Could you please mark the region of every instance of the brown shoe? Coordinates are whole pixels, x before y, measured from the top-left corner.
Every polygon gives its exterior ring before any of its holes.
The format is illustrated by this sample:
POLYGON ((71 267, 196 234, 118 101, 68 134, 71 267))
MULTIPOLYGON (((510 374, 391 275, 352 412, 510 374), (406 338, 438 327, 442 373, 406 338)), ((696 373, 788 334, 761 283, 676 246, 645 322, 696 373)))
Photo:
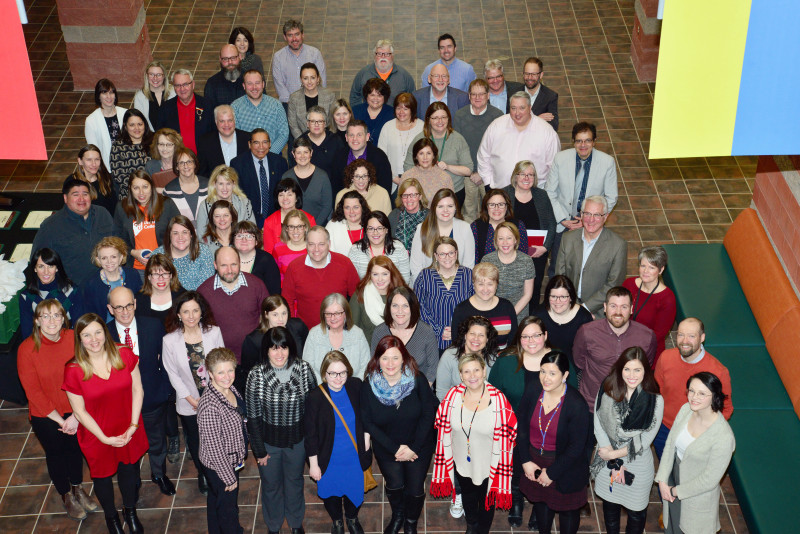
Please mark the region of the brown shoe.
POLYGON ((663 517, 663 513, 659 515, 658 524, 659 522, 659 528, 663 530, 664 528, 663 517))
POLYGON ((87 513, 77 501, 72 493, 68 493, 61 496, 63 504, 68 516, 72 519, 80 521, 87 517, 87 513))
POLYGON ((88 495, 81 484, 76 486, 72 486, 72 494, 79 505, 87 512, 93 512, 97 510, 99 506, 94 497, 88 495))

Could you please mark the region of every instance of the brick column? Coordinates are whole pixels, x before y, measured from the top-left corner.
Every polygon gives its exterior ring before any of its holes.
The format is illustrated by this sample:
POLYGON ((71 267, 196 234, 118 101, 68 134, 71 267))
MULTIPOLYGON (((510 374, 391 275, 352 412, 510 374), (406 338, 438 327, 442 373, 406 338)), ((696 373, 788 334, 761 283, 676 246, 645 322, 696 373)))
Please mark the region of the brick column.
POLYGON ((661 21, 657 19, 658 0, 635 0, 635 17, 631 48, 631 57, 640 82, 655 82, 660 41, 661 21))
POLYGON ((130 90, 142 88, 144 68, 152 58, 143 0, 57 0, 58 13, 64 37, 75 90, 93 90, 97 80, 104 77, 111 79, 119 90, 130 90))

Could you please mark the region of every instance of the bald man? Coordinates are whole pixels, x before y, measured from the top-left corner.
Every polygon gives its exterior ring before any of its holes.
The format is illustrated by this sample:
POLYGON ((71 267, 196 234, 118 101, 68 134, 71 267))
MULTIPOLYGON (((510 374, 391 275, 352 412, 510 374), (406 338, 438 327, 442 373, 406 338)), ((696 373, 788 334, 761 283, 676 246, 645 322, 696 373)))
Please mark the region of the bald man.
POLYGON ((226 44, 220 50, 219 58, 221 70, 209 78, 206 83, 203 95, 211 113, 219 105, 225 104, 230 105, 235 99, 245 95, 238 51, 234 45, 226 44))
POLYGON ((418 104, 417 109, 418 118, 423 120, 430 104, 439 101, 445 103, 453 116, 457 110, 469 104, 469 98, 467 93, 450 85, 450 75, 446 66, 442 64, 434 64, 428 76, 429 87, 424 87, 413 92, 418 104))

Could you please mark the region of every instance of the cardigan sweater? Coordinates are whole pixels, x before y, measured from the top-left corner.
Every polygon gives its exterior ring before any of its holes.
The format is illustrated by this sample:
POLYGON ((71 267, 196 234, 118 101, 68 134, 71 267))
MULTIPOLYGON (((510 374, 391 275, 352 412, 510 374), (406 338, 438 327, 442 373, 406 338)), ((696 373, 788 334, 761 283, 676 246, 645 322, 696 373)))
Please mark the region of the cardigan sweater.
MULTIPOLYGON (((303 192, 302 197, 302 203, 304 210, 309 218, 310 225, 314 227, 316 218, 316 224, 323 225, 327 224, 332 214, 334 205, 331 184, 327 171, 321 167, 315 166, 313 173, 308 177, 303 179, 304 182, 308 181, 307 186, 303 192)), ((291 178, 300 185, 300 179, 296 173, 295 166, 283 173, 281 179, 291 178)))
MULTIPOLYGON (((194 223, 200 211, 204 208, 205 200, 208 194, 208 179, 201 176, 197 176, 199 187, 197 191, 197 206, 193 212, 187 201, 186 196, 180 186, 180 176, 166 184, 163 191, 163 195, 173 200, 180 213, 186 216, 194 223)), ((202 235, 203 232, 198 230, 198 235, 202 235)))
POLYGON ((331 252, 336 252, 342 255, 347 256, 353 244, 350 239, 348 229, 347 220, 342 220, 336 221, 330 220, 325 226, 326 230, 328 230, 330 237, 330 248, 331 252))
POLYGON ((518 362, 519 362, 517 355, 513 353, 509 353, 497 358, 488 375, 488 382, 498 388, 508 399, 515 412, 519 411, 520 403, 525 390, 525 367, 523 366, 517 371, 518 362))
POLYGON ((23 340, 31 335, 33 330, 35 311, 38 304, 47 298, 55 298, 62 304, 70 321, 75 322, 83 313, 82 292, 73 286, 68 286, 65 290, 60 290, 56 281, 42 286, 37 279, 38 292, 30 292, 26 289, 19 292, 20 333, 23 340))
MULTIPOLYGON (((521 220, 526 225, 526 229, 536 229, 547 230, 547 235, 545 238, 544 246, 548 251, 552 249, 557 225, 549 197, 544 190, 534 187, 531 190, 533 204, 539 220, 539 228, 532 228, 528 221, 521 220)), ((515 196, 515 191, 513 185, 509 185, 503 188, 513 202, 515 216, 519 219, 518 206, 520 203, 515 196)), ((521 236, 523 240, 526 237, 521 236)))
MULTIPOLYGON (((490 405, 485 409, 491 409, 494 414, 494 425, 492 449, 481 453, 489 452, 491 456, 485 508, 489 510, 493 505, 501 509, 509 509, 511 505, 511 481, 513 469, 512 461, 517 432, 517 419, 506 398, 501 391, 487 383, 486 389, 490 396, 490 405)), ((458 396, 464 394, 466 388, 463 383, 450 389, 438 408, 434 425, 437 430, 437 441, 433 467, 433 474, 430 491, 433 497, 445 497, 451 495, 454 503, 457 495, 454 489, 455 467, 452 448, 452 439, 451 414, 454 401, 458 396)))
MULTIPOLYGON (((128 215, 119 203, 114 213, 114 235, 123 239, 128 249, 128 253, 135 248, 135 236, 133 226, 135 222, 134 218, 128 215)), ((157 244, 161 247, 164 243, 164 239, 169 223, 173 217, 181 214, 174 202, 169 198, 165 198, 163 204, 163 209, 161 214, 155 222, 155 233, 157 244)))
MULTIPOLYGON (((431 141, 437 146, 438 152, 438 161, 446 162, 449 165, 457 165, 466 167, 471 171, 476 169, 473 159, 470 152, 470 148, 465 138, 459 132, 453 131, 441 140, 430 137, 431 141)), ((454 191, 458 192, 463 190, 465 177, 453 173, 448 170, 447 172, 450 176, 453 182, 454 191)), ((413 149, 407 152, 406 159, 404 163, 404 170, 409 171, 414 165, 413 156, 413 149)), ((413 147, 416 142, 424 137, 424 133, 419 133, 412 140, 409 146, 413 147)))
MULTIPOLYGON (((556 450, 555 460, 551 466, 547 468, 547 474, 561 493, 570 493, 585 489, 589 482, 589 453, 593 445, 592 436, 593 427, 591 415, 583 398, 575 389, 567 386, 556 431, 556 450)), ((518 445, 516 449, 520 465, 531 461, 530 450, 530 429, 531 419, 537 415, 534 409, 542 390, 541 382, 536 380, 530 382, 526 388, 517 411, 518 425, 518 445)))
POLYGON ((25 339, 19 347, 17 353, 17 367, 20 381, 25 391, 29 405, 29 417, 35 417, 46 418, 54 409, 62 416, 73 411, 66 394, 62 388, 65 366, 74 356, 75 347, 73 330, 63 329, 59 340, 54 342, 42 335, 40 349, 36 352, 32 337, 25 339))
POLYGON ((417 278, 413 286, 420 303, 420 319, 429 325, 435 333, 440 351, 446 349, 451 343, 456 332, 451 330, 451 339, 446 341, 442 338, 445 328, 450 327, 453 319, 453 313, 457 305, 472 296, 474 292, 471 269, 459 265, 454 280, 449 289, 445 285, 440 274, 434 269, 424 269, 417 278))
POLYGON ((370 358, 369 346, 362 330, 354 324, 350 329, 343 330, 343 341, 341 347, 332 347, 327 332, 323 332, 319 324, 310 329, 302 354, 303 360, 309 364, 318 383, 321 383, 320 367, 325 356, 330 350, 338 350, 345 354, 353 369, 353 376, 359 378, 363 377, 370 358))
MULTIPOLYGON (((100 269, 95 274, 90 277, 83 285, 81 289, 82 299, 82 313, 95 313, 106 319, 108 312, 107 306, 110 287, 107 283, 103 281, 100 269)), ((122 286, 129 288, 136 295, 141 289, 143 284, 139 273, 131 267, 125 266, 121 266, 122 272, 122 286)))
MULTIPOLYGON (((735 440, 733 431, 724 417, 718 417, 710 427, 687 447, 679 468, 680 479, 681 483, 675 486, 675 493, 681 502, 680 530, 686 534, 706 534, 720 530, 719 515, 720 481, 726 472, 735 448, 735 440)), ((678 436, 686 427, 693 412, 687 403, 680 409, 667 439, 654 482, 667 482, 673 469, 675 454, 675 442, 678 436)))
POLYGON ((260 279, 266 286, 269 295, 281 295, 281 274, 277 262, 273 256, 259 249, 255 249, 255 255, 250 273, 260 279))
MULTIPOLYGON (((237 410, 212 384, 205 389, 198 403, 197 416, 197 423, 199 431, 199 459, 202 464, 216 473, 226 486, 230 486, 238 482, 235 467, 242 463, 247 455, 245 437, 246 431, 243 417, 237 410)), ((231 391, 239 398, 239 402, 244 402, 235 387, 231 385, 231 391)))
MULTIPOLYGON (((383 254, 391 260, 402 276, 407 285, 410 281, 410 272, 409 255, 407 250, 399 240, 394 239, 393 244, 394 248, 392 254, 383 254)), ((360 279, 366 275, 369 262, 372 258, 371 250, 363 251, 359 243, 351 245, 348 255, 356 270, 360 279)))
MULTIPOLYGON (((256 220, 251 201, 244 195, 233 194, 229 200, 233 206, 237 213, 237 219, 239 223, 246 220, 256 224, 256 220)), ((201 209, 198 211, 195 226, 197 230, 198 236, 202 236, 205 232, 209 219, 209 213, 213 203, 209 202, 207 198, 200 205, 201 209)))
MULTIPOLYGON (((405 345, 407 350, 416 362, 421 373, 425 375, 429 383, 433 383, 436 379, 437 366, 439 361, 439 350, 436 335, 431 327, 420 319, 417 323, 410 339, 405 345)), ((371 338, 370 349, 370 354, 374 354, 378 343, 385 336, 392 335, 389 325, 385 323, 381 323, 375 327, 371 338)))
MULTIPOLYGON (((330 403, 322 393, 321 388, 330 394, 328 383, 323 383, 310 391, 306 399, 306 407, 304 420, 305 432, 304 444, 307 457, 317 456, 319 467, 324 475, 333 452, 336 424, 339 418, 330 403)), ((344 387, 355 414, 355 428, 349 428, 357 444, 359 460, 363 471, 368 469, 372 462, 372 449, 365 450, 365 434, 360 406, 363 383, 358 377, 348 377, 344 387)), ((352 447, 349 437, 345 447, 352 447)))
MULTIPOLYGON (((452 233, 451 237, 459 244, 458 251, 458 261, 459 265, 472 269, 475 265, 475 241, 469 224, 462 220, 458 219, 454 219, 452 233)), ((415 230, 410 253, 410 266, 412 282, 413 283, 422 270, 430 266, 433 259, 423 251, 421 233, 422 224, 419 224, 415 230)))
MULTIPOLYGON (((270 254, 272 254, 276 244, 281 241, 280 236, 282 229, 281 211, 279 209, 267 217, 264 222, 263 229, 263 235, 264 251, 270 254)), ((310 227, 317 224, 313 215, 301 209, 309 220, 310 227)))
MULTIPOLYGON (((383 187, 377 184, 371 184, 367 190, 366 194, 362 195, 365 199, 370 210, 373 211, 380 211, 387 215, 392 211, 391 203, 388 191, 383 187)), ((338 205, 342 197, 347 193, 356 190, 352 184, 351 186, 340 190, 336 193, 334 205, 338 205)))
MULTIPOLYGON (((188 360, 186 346, 182 329, 178 329, 164 336, 162 344, 162 359, 163 365, 166 370, 171 384, 176 393, 176 410, 178 414, 186 416, 193 416, 197 413, 185 397, 191 396, 197 400, 200 396, 188 360)), ((202 332, 202 339, 204 354, 207 355, 213 348, 225 348, 221 332, 218 326, 213 326, 202 332)))

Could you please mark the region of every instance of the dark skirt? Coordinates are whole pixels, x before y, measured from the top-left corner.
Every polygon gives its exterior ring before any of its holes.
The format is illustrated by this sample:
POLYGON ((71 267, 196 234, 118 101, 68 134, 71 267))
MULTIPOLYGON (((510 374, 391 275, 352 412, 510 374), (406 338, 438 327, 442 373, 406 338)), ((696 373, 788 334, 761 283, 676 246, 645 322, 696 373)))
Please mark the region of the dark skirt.
MULTIPOLYGON (((664 530, 665 534, 681 534, 681 530, 679 526, 681 514, 681 500, 676 498, 673 502, 667 502, 668 521, 665 521, 666 525, 664 530)), ((676 452, 673 465, 673 469, 668 479, 668 486, 676 486, 680 484, 680 477, 679 470, 681 462, 676 452)))
MULTIPOLYGON (((532 502, 544 502, 551 510, 558 511, 570 511, 582 508, 587 502, 587 493, 585 488, 573 493, 563 493, 558 490, 555 482, 546 487, 536 482, 530 480, 523 474, 520 478, 520 488, 524 495, 532 502)), ((555 460, 555 456, 550 453, 546 456, 540 455, 539 450, 531 447, 530 452, 531 460, 542 469, 544 469, 552 465, 555 460)))

